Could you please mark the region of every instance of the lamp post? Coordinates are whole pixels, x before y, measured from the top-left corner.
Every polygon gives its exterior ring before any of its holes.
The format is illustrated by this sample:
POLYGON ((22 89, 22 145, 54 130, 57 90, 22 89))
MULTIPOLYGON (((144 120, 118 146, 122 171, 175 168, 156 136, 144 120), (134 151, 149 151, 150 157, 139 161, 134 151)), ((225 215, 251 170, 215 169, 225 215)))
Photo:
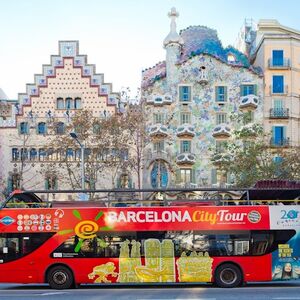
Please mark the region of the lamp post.
POLYGON ((70 135, 73 139, 75 139, 78 144, 80 145, 81 153, 81 189, 84 190, 85 188, 85 178, 84 161, 84 145, 80 142, 76 133, 75 132, 71 132, 70 135))

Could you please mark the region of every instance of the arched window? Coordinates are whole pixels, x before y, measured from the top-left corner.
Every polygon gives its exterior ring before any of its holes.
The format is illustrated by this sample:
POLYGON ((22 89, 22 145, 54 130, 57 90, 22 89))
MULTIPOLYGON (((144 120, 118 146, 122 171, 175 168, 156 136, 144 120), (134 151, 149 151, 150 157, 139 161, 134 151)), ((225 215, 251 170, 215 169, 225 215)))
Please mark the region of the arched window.
POLYGON ((82 105, 81 100, 82 99, 78 97, 76 98, 75 99, 74 104, 74 108, 77 109, 81 109, 82 105))
POLYGON ((63 122, 58 122, 57 124, 56 122, 55 132, 57 135, 61 135, 64 134, 65 130, 65 126, 63 122))
POLYGON ((54 155, 54 149, 53 148, 49 148, 47 151, 47 160, 55 160, 54 155))
POLYGON ((65 103, 65 107, 68 111, 70 109, 74 109, 74 102, 72 98, 68 97, 68 99, 67 97, 65 103))
POLYGON ((64 109, 64 99, 60 97, 61 98, 57 98, 57 109, 64 109))
POLYGON ((21 148, 21 160, 24 161, 28 159, 28 152, 27 148, 21 148))
POLYGON ((164 162, 162 161, 156 161, 153 166, 151 173, 151 184, 152 188, 166 188, 168 184, 168 171, 166 166, 164 162))
POLYGON ((41 148, 39 150, 39 159, 40 161, 44 161, 46 157, 46 153, 45 149, 41 148))
POLYGON ((17 161, 19 158, 19 152, 18 148, 12 148, 12 159, 13 161, 17 161))
POLYGON ((68 148, 66 151, 66 157, 68 161, 70 161, 74 159, 74 152, 72 148, 68 148))
POLYGON ((37 150, 34 148, 33 147, 30 151, 30 160, 34 160, 33 161, 37 159, 37 150))
POLYGON ((37 134, 46 134, 46 123, 44 122, 39 122, 37 128, 37 134))

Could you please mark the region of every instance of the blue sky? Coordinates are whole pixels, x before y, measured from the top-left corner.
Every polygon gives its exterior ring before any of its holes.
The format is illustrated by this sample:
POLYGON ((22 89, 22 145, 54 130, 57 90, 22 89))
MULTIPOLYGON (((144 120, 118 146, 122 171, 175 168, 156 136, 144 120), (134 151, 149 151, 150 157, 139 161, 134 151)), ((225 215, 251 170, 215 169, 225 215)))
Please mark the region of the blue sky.
POLYGON ((256 22, 260 19, 276 19, 283 25, 300 30, 300 20, 299 15, 300 3, 296 0, 287 0, 283 1, 273 0, 239 0, 214 0, 208 1, 196 0, 52 0, 0 0, 0 86, 6 93, 10 99, 16 99, 18 93, 24 92, 26 83, 31 83, 34 79, 34 74, 42 72, 42 64, 50 63, 50 54, 58 54, 58 40, 79 40, 80 54, 88 54, 88 63, 95 64, 97 73, 104 73, 105 81, 113 83, 113 90, 117 92, 123 87, 129 86, 134 90, 139 86, 141 77, 141 70, 152 66, 158 62, 165 59, 165 52, 162 46, 163 40, 168 33, 170 21, 167 14, 172 6, 176 7, 180 14, 177 24, 177 30, 183 29, 191 25, 203 25, 216 29, 223 45, 234 44, 245 18, 251 18, 256 22))

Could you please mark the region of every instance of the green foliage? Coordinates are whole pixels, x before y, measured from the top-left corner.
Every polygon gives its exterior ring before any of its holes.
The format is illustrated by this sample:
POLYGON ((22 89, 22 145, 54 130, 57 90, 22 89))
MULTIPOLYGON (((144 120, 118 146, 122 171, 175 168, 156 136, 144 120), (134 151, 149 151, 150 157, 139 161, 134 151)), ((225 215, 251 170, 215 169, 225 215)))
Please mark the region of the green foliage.
POLYGON ((238 187, 251 187, 259 180, 277 179, 300 180, 300 153, 299 148, 271 148, 268 142, 269 138, 264 133, 263 128, 260 124, 248 123, 247 125, 246 114, 232 115, 232 119, 242 126, 234 131, 234 139, 226 142, 218 151, 212 149, 212 153, 211 158, 212 162, 217 168, 225 173, 231 174, 235 179, 235 185, 238 187))

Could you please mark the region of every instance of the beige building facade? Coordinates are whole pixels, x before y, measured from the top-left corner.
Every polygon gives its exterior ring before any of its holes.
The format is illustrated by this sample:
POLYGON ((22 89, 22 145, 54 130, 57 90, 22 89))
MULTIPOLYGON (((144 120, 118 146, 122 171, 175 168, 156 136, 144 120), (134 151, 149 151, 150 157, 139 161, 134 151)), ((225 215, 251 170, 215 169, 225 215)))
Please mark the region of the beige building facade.
MULTIPOLYGON (((59 41, 59 55, 51 55, 51 63, 43 66, 43 73, 34 76, 34 84, 26 84, 26 92, 18 95, 18 99, 10 103, 4 99, 1 100, 0 132, 1 146, 1 180, 2 187, 6 187, 6 193, 18 188, 29 190, 60 189, 68 189, 72 187, 62 177, 67 177, 67 173, 59 178, 56 178, 55 172, 45 178, 43 170, 60 170, 63 175, 65 166, 62 161, 66 156, 69 163, 73 163, 77 172, 76 176, 80 178, 81 158, 79 144, 74 149, 70 148, 64 153, 55 149, 48 149, 49 142, 53 141, 60 135, 65 134, 76 112, 83 110, 90 110, 94 118, 106 118, 118 112, 119 94, 112 91, 112 85, 104 82, 104 75, 96 73, 95 66, 87 63, 87 55, 79 55, 79 43, 75 41, 59 41)), ((86 188, 113 188, 115 184, 109 170, 105 176, 96 177, 93 187, 87 184, 86 188)), ((83 145, 86 141, 80 141, 83 145)))
POLYGON ((270 147, 281 147, 300 146, 300 31, 295 30, 282 25, 275 20, 260 20, 257 26, 256 38, 252 43, 254 44, 252 56, 252 61, 253 65, 262 69, 264 74, 264 129, 266 133, 270 134, 270 147))

